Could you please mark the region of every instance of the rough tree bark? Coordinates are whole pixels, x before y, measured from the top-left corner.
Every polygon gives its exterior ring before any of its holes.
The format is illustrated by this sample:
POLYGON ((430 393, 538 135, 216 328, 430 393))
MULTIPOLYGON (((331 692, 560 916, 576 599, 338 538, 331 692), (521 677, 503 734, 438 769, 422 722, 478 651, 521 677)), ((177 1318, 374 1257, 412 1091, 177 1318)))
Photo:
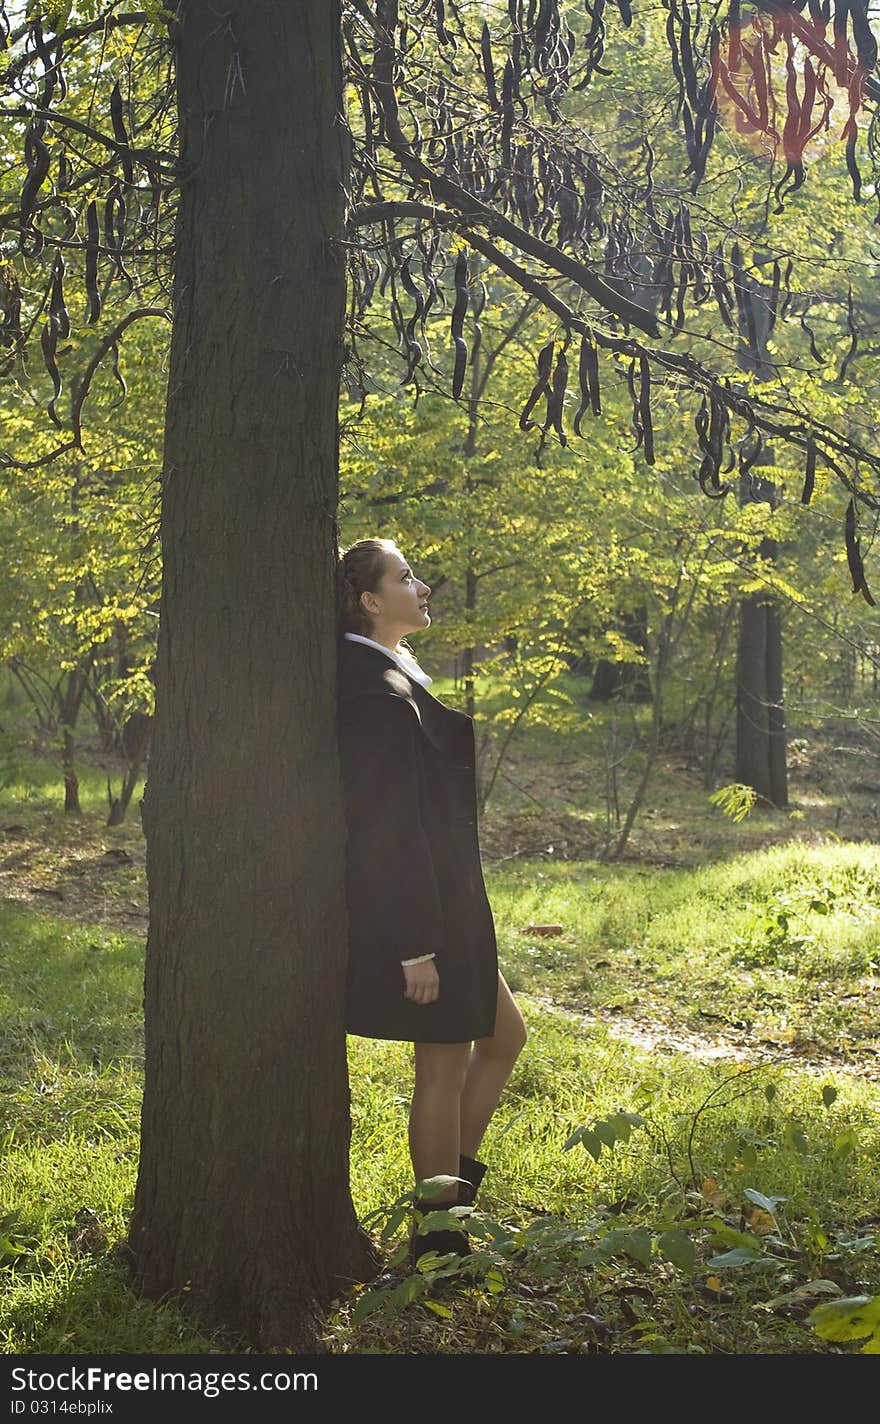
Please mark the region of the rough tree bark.
POLYGON ((163 480, 163 581, 152 752, 143 807, 150 909, 145 989, 146 1071, 140 1168, 130 1235, 136 1279, 147 1297, 176 1293, 203 1323, 228 1326, 262 1349, 320 1350, 320 1311, 346 1285, 375 1273, 375 1254, 355 1218, 348 1186, 349 1102, 343 1023, 345 945, 342 805, 336 751, 333 577, 337 488, 337 408, 345 285, 342 233, 345 166, 338 0, 254 1, 223 21, 208 0, 189 0, 174 27, 182 166, 163 480))

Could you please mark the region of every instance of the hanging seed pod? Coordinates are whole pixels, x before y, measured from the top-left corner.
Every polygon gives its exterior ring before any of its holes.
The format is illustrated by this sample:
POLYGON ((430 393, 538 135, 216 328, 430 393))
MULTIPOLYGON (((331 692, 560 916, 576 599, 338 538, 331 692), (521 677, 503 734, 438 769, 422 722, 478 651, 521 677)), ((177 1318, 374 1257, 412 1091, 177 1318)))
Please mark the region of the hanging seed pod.
POLYGON ((44 66, 44 83, 40 101, 42 109, 48 110, 51 106, 52 99, 56 85, 55 64, 50 48, 46 43, 44 38, 40 18, 35 18, 31 26, 31 32, 34 39, 35 48, 44 66))
POLYGON ((47 407, 50 418, 57 427, 61 428, 61 421, 56 412, 55 405, 62 389, 62 382, 56 359, 56 352, 58 337, 58 330, 50 319, 44 325, 41 332, 41 347, 45 365, 53 385, 53 395, 47 407))
POLYGON ((869 606, 875 606, 875 601, 871 595, 866 582, 863 562, 860 550, 860 539, 856 537, 856 516, 855 499, 851 498, 847 507, 845 519, 845 542, 848 566, 853 583, 853 593, 860 593, 869 606))
POLYGON ((861 202, 861 177, 856 158, 856 145, 858 134, 858 130, 854 119, 850 118, 844 128, 843 135, 846 139, 845 154, 845 160, 848 173, 852 182, 853 190, 853 197, 855 202, 861 202))
POLYGON ((127 183, 132 183, 134 175, 130 152, 130 143, 123 116, 123 103, 118 80, 114 85, 110 99, 110 108, 112 127, 116 138, 122 149, 122 154, 121 158, 124 176, 127 183))
POLYGON ((466 248, 461 250, 457 257, 454 276, 456 299, 452 316, 451 328, 455 351, 455 359, 452 388, 453 399, 459 399, 463 388, 468 353, 466 343, 463 336, 463 325, 468 303, 468 261, 466 248))
POLYGON ((550 377, 555 343, 551 340, 539 353, 537 364, 537 380, 519 418, 519 428, 525 432, 535 427, 535 422, 529 418, 539 399, 548 394, 550 386, 550 377))
POLYGON ((581 436, 581 421, 589 406, 594 415, 601 414, 597 348, 591 335, 583 335, 581 343, 579 361, 580 404, 573 420, 573 429, 577 435, 581 436))
POLYGON ((123 275, 124 271, 121 258, 124 242, 126 219, 126 207, 120 183, 116 182, 109 191, 104 208, 104 239, 113 261, 117 275, 123 275))
POLYGON ((763 441, 760 433, 751 422, 749 428, 740 445, 739 458, 739 476, 744 477, 749 476, 752 468, 758 461, 763 449, 763 441))
POLYGON ((859 68, 867 75, 873 74, 877 66, 878 56, 877 42, 871 28, 868 16, 868 4, 863 0, 859 3, 850 3, 849 12, 853 38, 855 44, 859 68))
POLYGON ((582 336, 579 360, 579 376, 580 398, 579 404, 573 418, 573 428, 576 435, 581 436, 581 421, 590 403, 589 386, 586 366, 587 362, 587 353, 592 344, 590 337, 582 336))
POLYGON ((496 86, 495 73, 491 47, 491 35, 488 23, 484 21, 481 36, 481 55, 483 72, 486 84, 487 94, 490 107, 495 111, 499 107, 496 86))
POLYGON ((101 296, 97 286, 99 234, 99 227, 96 201, 91 200, 87 209, 87 229, 85 269, 85 279, 88 307, 87 322, 92 325, 100 316, 102 307, 101 296))
POLYGON ((804 483, 800 502, 805 505, 809 504, 814 490, 815 482, 816 460, 817 451, 814 439, 810 435, 807 440, 804 483))
POLYGON ((702 492, 710 497, 719 498, 729 492, 730 485, 720 481, 721 462, 725 437, 729 424, 729 416, 714 386, 707 396, 703 397, 695 422, 700 447, 704 452, 704 457, 698 473, 698 479, 702 492))
POLYGON ((568 362, 563 348, 558 355, 551 385, 547 394, 547 407, 545 419, 542 429, 545 434, 549 428, 554 429, 563 447, 569 443, 563 424, 564 402, 567 388, 568 372, 568 362))
POLYGON ((806 316, 810 309, 809 303, 800 315, 800 324, 802 329, 809 336, 809 347, 811 356, 816 361, 820 363, 823 359, 816 345, 815 336, 813 330, 806 320, 806 316))
POLYGON ((635 439, 635 449, 639 449, 643 443, 644 431, 640 416, 640 405, 635 376, 636 364, 636 357, 632 356, 627 371, 626 376, 632 407, 631 422, 635 439))
POLYGON ((514 65, 509 57, 505 64, 502 86, 502 112, 501 145, 502 161, 505 169, 510 170, 512 166, 512 157, 511 142, 515 115, 514 98, 516 90, 514 65))
POLYGON ((25 136, 24 157, 28 172, 22 188, 20 203, 20 247, 30 229, 39 245, 37 250, 41 250, 43 243, 42 233, 32 227, 33 214, 38 193, 48 173, 50 164, 50 152, 42 137, 45 127, 45 121, 32 121, 25 136))
POLYGON ((61 340, 69 338, 71 328, 69 314, 65 303, 63 289, 63 280, 65 272, 65 265, 63 256, 59 253, 56 259, 53 275, 49 309, 50 321, 61 340))
POLYGON ((452 36, 446 28, 445 21, 445 5, 444 0, 435 0, 436 32, 441 44, 448 44, 452 43, 452 36))
POLYGON ((735 331, 735 323, 733 317, 733 310, 735 303, 735 296, 728 284, 720 246, 717 252, 713 257, 710 268, 710 277, 719 313, 725 325, 731 332, 735 331))
POLYGON ((847 40, 847 25, 849 6, 848 0, 834 0, 833 35, 833 58, 835 80, 839 86, 845 87, 847 80, 848 45, 847 40))
POLYGON ((651 385, 649 363, 648 358, 642 354, 640 362, 639 414, 643 434, 644 458, 648 466, 653 466, 655 462, 653 429, 652 416, 650 404, 651 385))
POLYGON ((729 69, 734 72, 738 69, 742 59, 740 0, 731 0, 727 23, 729 41, 728 48, 728 61, 729 69))

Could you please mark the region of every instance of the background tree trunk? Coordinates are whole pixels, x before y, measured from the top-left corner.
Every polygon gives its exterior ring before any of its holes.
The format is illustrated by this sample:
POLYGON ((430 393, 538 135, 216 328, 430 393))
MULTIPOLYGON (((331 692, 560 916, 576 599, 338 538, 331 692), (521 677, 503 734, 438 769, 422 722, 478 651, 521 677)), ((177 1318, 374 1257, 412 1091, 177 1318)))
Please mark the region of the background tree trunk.
MULTIPOLYGON (((649 669, 646 664, 598 659, 594 666, 592 683, 589 695, 590 700, 606 703, 616 696, 633 703, 648 703, 652 701, 652 693, 649 669)), ((643 606, 634 610, 625 612, 619 620, 617 626, 622 634, 647 657, 649 653, 648 634, 648 610, 643 606)))
POLYGON ((78 779, 76 771, 76 726, 88 677, 89 663, 70 670, 62 682, 62 688, 59 692, 59 720, 62 730, 62 761, 64 777, 65 797, 64 812, 79 814, 81 810, 78 779))
MULTIPOLYGON (((741 603, 736 673, 736 778, 779 809, 787 806, 787 741, 783 702, 783 662, 782 625, 773 595, 766 592, 745 597, 741 603)), ((742 271, 735 278, 740 344, 737 355, 738 365, 761 381, 772 379, 774 367, 767 346, 772 330, 770 288, 742 271)), ((772 510, 778 497, 775 484, 758 476, 761 465, 773 465, 773 451, 766 447, 752 474, 741 476, 739 483, 739 503, 766 502, 772 510)), ((765 537, 759 552, 761 559, 776 560, 776 541, 765 537)))
MULTIPOLYGON (((736 672, 736 738, 735 779, 752 787, 758 795, 780 810, 787 806, 787 741, 783 700, 783 653, 781 624, 777 607, 771 595, 760 593, 747 596, 741 600, 736 672)), ((741 502, 762 498, 773 506, 776 487, 769 482, 749 479, 741 481, 741 502)), ((775 541, 765 537, 760 548, 760 557, 771 561, 776 555, 775 541)))
POLYGON ((144 806, 150 912, 145 991, 146 1067, 141 1160, 130 1239, 140 1289, 153 1299, 173 1291, 204 1323, 229 1327, 261 1349, 319 1350, 320 1310, 347 1284, 375 1273, 375 1255, 353 1212, 348 1186, 349 1106, 343 1015, 346 928, 342 890, 344 833, 335 731, 334 555, 336 542, 337 408, 345 285, 342 233, 345 173, 338 0, 255 1, 222 22, 208 0, 190 0, 174 27, 182 163, 163 483, 163 580, 152 749, 144 806))

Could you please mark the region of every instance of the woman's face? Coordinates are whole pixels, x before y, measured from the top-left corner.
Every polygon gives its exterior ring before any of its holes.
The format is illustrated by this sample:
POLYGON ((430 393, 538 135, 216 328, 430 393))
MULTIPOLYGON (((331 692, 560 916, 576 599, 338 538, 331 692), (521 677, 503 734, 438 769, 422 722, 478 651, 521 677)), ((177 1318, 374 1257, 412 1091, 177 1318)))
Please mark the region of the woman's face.
POLYGON ((394 638, 395 642, 408 634, 430 626, 431 618, 426 605, 432 589, 415 575, 406 560, 395 551, 389 551, 384 570, 376 590, 361 597, 372 622, 374 631, 394 638))

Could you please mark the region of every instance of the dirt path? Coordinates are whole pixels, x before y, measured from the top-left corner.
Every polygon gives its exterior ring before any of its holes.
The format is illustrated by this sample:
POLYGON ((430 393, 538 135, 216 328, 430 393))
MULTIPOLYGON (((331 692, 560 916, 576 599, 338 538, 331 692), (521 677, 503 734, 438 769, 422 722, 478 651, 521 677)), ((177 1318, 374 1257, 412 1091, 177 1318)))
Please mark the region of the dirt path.
POLYGON ((530 1003, 590 1027, 601 1022, 611 1035, 640 1049, 671 1055, 680 1054, 702 1063, 733 1062, 760 1063, 788 1068, 822 1078, 834 1072, 876 1081, 880 1080, 880 1062, 874 1050, 864 1050, 857 1055, 821 1050, 810 1045, 784 1044, 759 1038, 746 1031, 729 1027, 712 1034, 697 1034, 670 1021, 657 1018, 637 1019, 616 1011, 583 1009, 543 996, 519 993, 517 997, 525 1004, 530 1003))

